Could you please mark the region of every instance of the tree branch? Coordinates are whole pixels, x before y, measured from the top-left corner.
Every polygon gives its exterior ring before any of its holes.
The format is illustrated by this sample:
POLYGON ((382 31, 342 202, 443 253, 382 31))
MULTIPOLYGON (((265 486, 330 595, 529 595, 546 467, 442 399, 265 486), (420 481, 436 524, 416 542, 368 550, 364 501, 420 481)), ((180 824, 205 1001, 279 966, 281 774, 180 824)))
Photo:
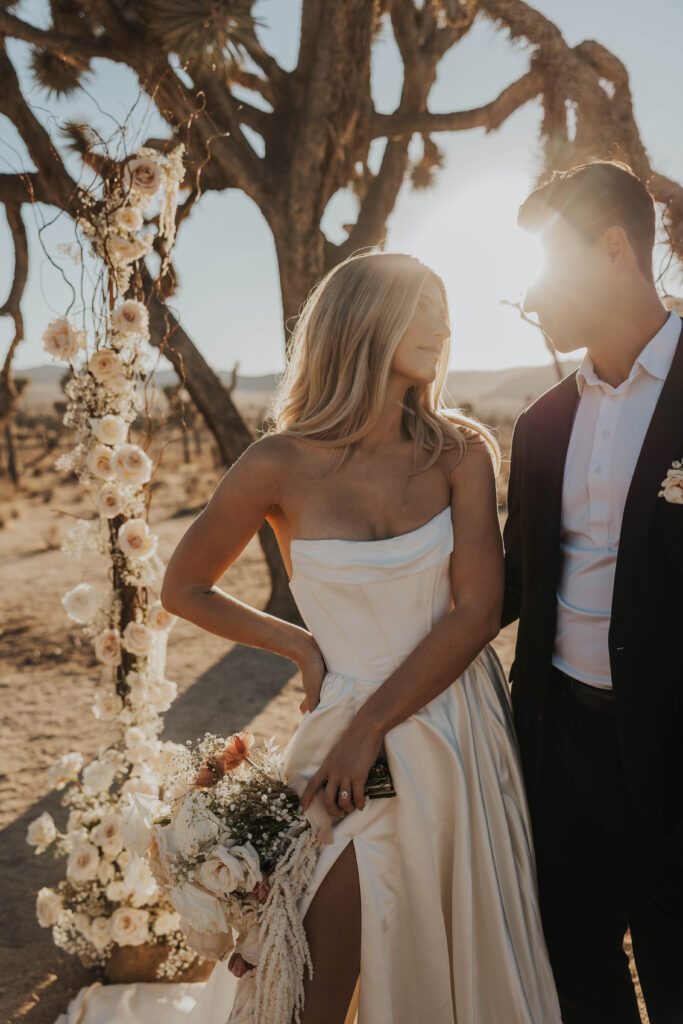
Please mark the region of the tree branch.
POLYGON ((18 130, 37 168, 43 190, 43 199, 62 209, 67 209, 77 191, 77 186, 68 173, 46 130, 36 117, 21 92, 15 70, 0 40, 0 112, 6 115, 18 130))
POLYGON ((235 98, 235 114, 239 122, 248 126, 257 132, 265 139, 269 132, 273 118, 272 114, 259 108, 254 106, 243 100, 239 100, 235 98))
POLYGON ((543 77, 536 69, 532 69, 518 80, 507 87, 491 102, 478 108, 450 113, 431 113, 427 111, 397 111, 391 114, 374 114, 371 124, 371 134, 373 138, 381 137, 396 138, 415 132, 455 131, 483 127, 488 131, 495 130, 518 108, 538 95, 543 90, 543 77))
POLYGON ((271 106, 275 106, 275 93, 271 82, 260 76, 247 71, 243 68, 235 67, 230 70, 226 84, 229 88, 230 84, 236 84, 252 92, 260 94, 271 106))
POLYGON ((361 204, 357 220, 346 241, 337 247, 328 242, 326 246, 327 269, 364 247, 383 244, 387 220, 393 209, 403 182, 408 162, 408 136, 398 140, 388 140, 379 171, 373 179, 361 204))
POLYGON ((185 128, 188 136, 186 146, 190 157, 196 145, 202 154, 210 152, 218 168, 226 177, 226 185, 240 188, 260 206, 267 191, 263 162, 248 143, 241 130, 233 97, 211 76, 197 73, 194 90, 189 89, 168 64, 162 71, 158 64, 155 68, 135 69, 140 76, 145 88, 163 115, 176 128, 176 133, 185 128))
POLYGON ((6 204, 6 214, 14 245, 15 262, 13 280, 7 299, 0 309, 0 316, 11 316, 14 323, 14 335, 7 352, 0 374, 0 422, 7 419, 11 412, 18 394, 11 372, 11 365, 15 350, 24 337, 24 329, 21 303, 28 275, 28 242, 19 204, 6 204))
POLYGON ((99 57, 108 58, 112 56, 111 46, 107 39, 96 40, 85 36, 75 36, 51 30, 43 30, 23 21, 4 10, 0 10, 0 33, 32 44, 48 52, 56 54, 65 62, 81 70, 86 70, 91 59, 99 57))
POLYGON ((15 204, 39 202, 51 203, 51 200, 45 190, 43 181, 40 175, 35 172, 27 172, 18 174, 0 173, 0 202, 7 204, 15 204))
POLYGON ((274 58, 263 49, 255 36, 241 41, 242 45, 251 59, 261 70, 275 92, 284 85, 289 75, 277 62, 274 58))

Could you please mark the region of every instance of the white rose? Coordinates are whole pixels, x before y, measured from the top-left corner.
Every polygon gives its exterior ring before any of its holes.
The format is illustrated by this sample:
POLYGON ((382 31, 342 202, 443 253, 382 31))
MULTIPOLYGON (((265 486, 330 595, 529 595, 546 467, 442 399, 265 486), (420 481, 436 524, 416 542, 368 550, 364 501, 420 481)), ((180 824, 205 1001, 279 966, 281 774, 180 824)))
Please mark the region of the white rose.
POLYGON ((111 861, 102 860, 98 870, 98 880, 102 886, 107 886, 110 882, 114 881, 115 875, 115 868, 111 861))
POLYGON ((73 882, 89 881, 97 877, 100 860, 98 850, 92 843, 85 841, 76 844, 69 856, 67 863, 66 876, 73 882))
POLYGON ((28 825, 27 836, 27 843, 32 846, 36 847, 35 853, 40 855, 53 842, 57 835, 57 830, 53 818, 48 812, 44 812, 28 825))
POLYGON ((131 397, 135 390, 135 386, 132 380, 128 377, 123 370, 120 373, 112 375, 106 382, 107 389, 111 392, 115 392, 118 400, 121 400, 126 391, 131 397))
POLYGON ((117 771, 117 765, 110 762, 104 762, 99 760, 95 760, 84 768, 82 775, 82 781, 84 789, 88 795, 94 796, 109 789, 113 781, 117 771))
POLYGON ((180 918, 176 912, 165 910, 160 910, 154 920, 152 927, 154 934, 160 936, 164 936, 179 930, 180 918))
POLYGON ((160 601, 155 601, 148 610, 146 617, 146 622, 149 627, 156 630, 170 630, 177 620, 177 617, 166 610, 160 601))
POLYGON ((118 416, 112 414, 108 414, 100 418, 92 418, 90 421, 92 430, 97 440, 107 445, 114 446, 120 445, 125 442, 128 430, 128 426, 125 420, 118 416))
POLYGON ((90 940, 97 949, 103 949, 112 942, 110 920, 104 916, 98 916, 92 920, 90 930, 90 940))
POLYGON ((197 931, 184 919, 179 918, 179 927, 185 937, 186 945, 197 952, 202 957, 211 960, 225 960, 234 948, 232 928, 228 933, 219 933, 211 935, 197 931))
POLYGON ((244 932, 237 935, 235 939, 235 948, 246 961, 253 964, 258 964, 261 955, 262 943, 262 937, 261 928, 258 923, 254 923, 244 932))
POLYGON ((119 485, 114 482, 110 481, 102 485, 95 497, 95 503, 99 514, 105 518, 111 519, 121 514, 125 508, 126 496, 119 485))
POLYGON ((50 769, 48 775, 48 779, 50 786, 58 790, 63 789, 68 782, 75 781, 83 764, 83 758, 81 754, 76 752, 72 752, 62 756, 50 769))
POLYGON ((112 325, 124 335, 141 335, 145 336, 149 334, 148 313, 147 308, 141 303, 135 300, 130 299, 123 302, 114 312, 112 316, 112 325))
POLYGON ((683 298, 667 295, 661 298, 662 303, 667 310, 671 311, 671 310, 675 311, 678 315, 683 316, 683 298))
POLYGON ((149 532, 146 522, 141 519, 130 519, 121 525, 118 532, 118 546, 129 559, 142 561, 148 559, 155 553, 158 539, 156 535, 149 532))
POLYGON ((142 906, 153 899, 157 891, 157 885, 148 863, 136 855, 132 855, 126 867, 124 873, 124 882, 128 887, 131 894, 131 903, 136 907, 142 906))
POLYGON ((252 844, 247 842, 242 846, 235 845, 228 849, 221 845, 214 847, 196 873, 197 881, 210 891, 221 897, 227 897, 236 890, 250 892, 262 878, 258 854, 252 844))
POLYGON ((44 350, 56 360, 70 361, 74 359, 80 350, 85 348, 85 341, 86 335, 84 331, 78 330, 65 318, 61 318, 52 322, 44 332, 42 336, 44 350))
POLYGON ((182 754, 185 754, 186 749, 183 745, 175 743, 172 741, 164 741, 159 752, 156 765, 159 770, 163 771, 173 767, 182 754))
POLYGON ((137 705, 146 704, 148 701, 148 680, 146 676, 140 673, 134 671, 127 674, 126 680, 129 690, 128 696, 132 704, 137 705))
POLYGON ((98 845, 106 856, 113 858, 120 852, 123 846, 122 827, 122 817, 118 812, 113 811, 104 816, 100 824, 93 829, 92 836, 92 841, 98 845))
POLYGON ((148 654, 152 645, 153 635, 145 624, 131 621, 125 627, 122 638, 122 645, 127 652, 138 656, 144 656, 148 654))
POLYGON ((123 365, 118 354, 111 350, 102 348, 94 352, 88 363, 88 368, 95 378, 99 381, 103 383, 113 378, 118 379, 123 373, 123 365))
POLYGON ((162 170, 156 162, 147 158, 134 158, 127 163, 124 169, 123 181, 127 189, 132 189, 144 196, 152 196, 158 191, 162 178, 162 170))
POLYGON ((116 226, 125 231, 136 232, 142 227, 143 219, 141 212, 136 207, 124 206, 115 211, 114 219, 116 226))
POLYGON ((131 726, 126 731, 124 736, 128 758, 134 764, 142 762, 150 763, 155 761, 160 747, 159 741, 155 737, 149 736, 140 726, 131 726))
POLYGON ((113 476, 114 472, 113 458, 113 454, 112 450, 100 444, 93 447, 86 457, 86 465, 89 470, 95 477, 105 480, 113 476))
POLYGON ((62 597, 61 602, 68 616, 74 621, 81 624, 89 623, 101 606, 102 600, 100 592, 87 583, 81 583, 67 593, 62 597))
POLYGON ((129 945, 140 945, 149 941, 149 916, 148 912, 140 909, 121 907, 115 910, 110 920, 110 930, 113 941, 122 946, 129 945))
POLYGON ((139 486, 149 481, 151 477, 152 467, 151 459, 137 444, 127 443, 118 448, 114 455, 113 466, 116 475, 124 482, 134 486, 139 486))
POLYGON ((163 712, 168 710, 175 699, 177 695, 177 684, 170 680, 162 679, 152 682, 148 689, 149 700, 154 710, 158 712, 163 712))
POLYGON ((47 887, 42 887, 38 893, 36 901, 36 914, 39 925, 44 928, 53 926, 57 921, 63 908, 62 900, 59 894, 47 887))
POLYGON ((90 939, 92 922, 87 913, 83 912, 76 912, 73 917, 73 921, 77 929, 86 939, 90 939))
POLYGON ((676 504, 683 504, 683 469, 670 469, 664 481, 662 481, 663 495, 666 501, 676 504))
POLYGON ((180 778, 174 778, 165 789, 163 794, 165 799, 171 806, 171 811, 172 815, 176 815, 185 797, 193 790, 193 786, 186 781, 180 778))
POLYGON ((81 828, 82 826, 82 816, 81 812, 73 808, 69 813, 66 827, 67 833, 70 833, 81 828))
POLYGON ((180 887, 172 889, 171 894, 172 903, 177 913, 193 928, 200 932, 207 932, 213 934, 221 932, 228 932, 230 926, 227 920, 222 902, 213 895, 190 883, 185 883, 180 887))
POLYGON ((138 765, 136 768, 136 773, 128 778, 121 788, 121 795, 144 795, 154 797, 158 797, 159 787, 158 781, 150 770, 144 765, 138 765))
POLYGON ((112 881, 107 884, 105 892, 107 899, 111 902, 119 902, 128 897, 128 888, 123 881, 112 881))
MULTIPOLYGON (((182 801, 174 823, 174 838, 178 848, 185 857, 193 857, 199 850, 200 845, 216 842, 224 829, 218 818, 208 809, 199 792, 193 791, 182 801)), ((182 910, 175 908, 185 917, 182 910)))
POLYGON ((123 702, 117 693, 112 690, 97 690, 94 701, 93 713, 96 719, 104 721, 109 721, 114 719, 119 715, 123 708, 123 702))
POLYGON ((118 630, 109 628, 103 631, 95 638, 94 645, 95 654, 98 660, 104 664, 110 666, 117 666, 121 661, 121 656, 120 635, 118 630))
POLYGON ((114 235, 109 235, 106 240, 106 251, 113 264, 124 265, 134 261, 143 256, 150 248, 150 244, 140 239, 129 239, 122 236, 114 235))
POLYGON ((121 802, 122 830, 123 836, 126 847, 142 857, 153 839, 152 831, 153 819, 166 810, 165 805, 156 798, 142 794, 128 794, 125 800, 121 802))

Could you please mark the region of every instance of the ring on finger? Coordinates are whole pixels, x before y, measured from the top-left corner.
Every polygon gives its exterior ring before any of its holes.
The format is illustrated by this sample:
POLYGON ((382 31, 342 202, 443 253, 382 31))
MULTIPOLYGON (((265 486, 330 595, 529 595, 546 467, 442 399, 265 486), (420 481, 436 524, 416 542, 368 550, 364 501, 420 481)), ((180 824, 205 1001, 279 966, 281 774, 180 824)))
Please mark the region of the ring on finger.
POLYGON ((354 809, 353 804, 353 799, 350 787, 348 788, 342 788, 339 793, 338 798, 338 804, 345 813, 350 813, 350 810, 354 809), (351 804, 351 807, 343 806, 347 804, 351 804))

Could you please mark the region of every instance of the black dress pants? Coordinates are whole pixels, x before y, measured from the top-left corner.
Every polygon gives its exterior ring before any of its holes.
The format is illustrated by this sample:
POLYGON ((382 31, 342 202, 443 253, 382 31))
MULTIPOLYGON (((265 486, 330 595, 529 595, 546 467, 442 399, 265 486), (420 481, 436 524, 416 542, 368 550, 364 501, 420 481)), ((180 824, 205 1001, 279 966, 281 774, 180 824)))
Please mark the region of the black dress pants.
POLYGON ((565 1024, 639 1024, 640 1016, 622 940, 630 926, 634 957, 651 1024, 683 1024, 683 911, 658 896, 655 838, 643 835, 636 825, 620 758, 615 713, 586 706, 562 686, 563 677, 553 669, 544 730, 544 756, 539 789, 531 803, 542 921, 565 1024))

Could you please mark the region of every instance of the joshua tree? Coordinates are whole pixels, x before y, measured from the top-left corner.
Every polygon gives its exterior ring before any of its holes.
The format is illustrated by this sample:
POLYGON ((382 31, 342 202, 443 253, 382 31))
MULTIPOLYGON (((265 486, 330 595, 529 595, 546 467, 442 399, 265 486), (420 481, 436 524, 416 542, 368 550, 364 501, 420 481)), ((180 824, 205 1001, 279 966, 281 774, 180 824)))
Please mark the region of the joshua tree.
MULTIPOLYGON (((428 187, 442 160, 434 135, 477 127, 494 130, 525 102, 540 101, 543 112, 541 132, 545 170, 561 168, 594 156, 624 158, 649 185, 662 210, 673 254, 683 259, 683 188, 652 169, 634 119, 627 71, 617 57, 592 40, 570 48, 554 24, 522 0, 302 0, 300 42, 296 68, 287 72, 261 44, 250 0, 51 0, 52 25, 37 27, 11 11, 13 3, 0 2, 0 36, 26 41, 32 48, 32 69, 37 82, 62 95, 76 90, 96 57, 128 65, 168 125, 171 139, 146 141, 157 148, 183 141, 188 155, 188 178, 195 198, 204 191, 239 188, 257 204, 273 233, 278 261, 285 323, 290 326, 309 290, 327 270, 361 247, 383 245, 387 222, 407 175, 415 187, 428 187), (478 15, 489 19, 512 38, 527 42, 529 69, 488 103, 478 108, 436 114, 427 107, 440 59, 468 33, 478 15), (403 84, 398 108, 388 115, 375 111, 370 86, 370 54, 379 33, 392 31, 403 61, 403 84), (340 245, 326 238, 320 223, 331 197, 350 186, 358 198, 357 216, 340 245), (422 139, 421 157, 412 161, 408 147, 414 135, 422 139), (377 167, 369 150, 374 140, 386 140, 377 167)), ((11 207, 35 199, 70 210, 78 193, 61 156, 22 95, 13 66, 0 49, 0 110, 17 125, 37 170, 0 176, 0 200, 11 207)), ((253 439, 226 392, 178 323, 171 320, 173 331, 165 349, 214 433, 226 462, 232 461, 253 439)), ((275 598, 284 606, 288 600, 286 577, 268 528, 263 529, 275 598)), ((166 337, 170 314, 159 295, 151 297, 151 315, 159 338, 166 337)), ((72 141, 88 159, 88 134, 72 129, 72 141)))

